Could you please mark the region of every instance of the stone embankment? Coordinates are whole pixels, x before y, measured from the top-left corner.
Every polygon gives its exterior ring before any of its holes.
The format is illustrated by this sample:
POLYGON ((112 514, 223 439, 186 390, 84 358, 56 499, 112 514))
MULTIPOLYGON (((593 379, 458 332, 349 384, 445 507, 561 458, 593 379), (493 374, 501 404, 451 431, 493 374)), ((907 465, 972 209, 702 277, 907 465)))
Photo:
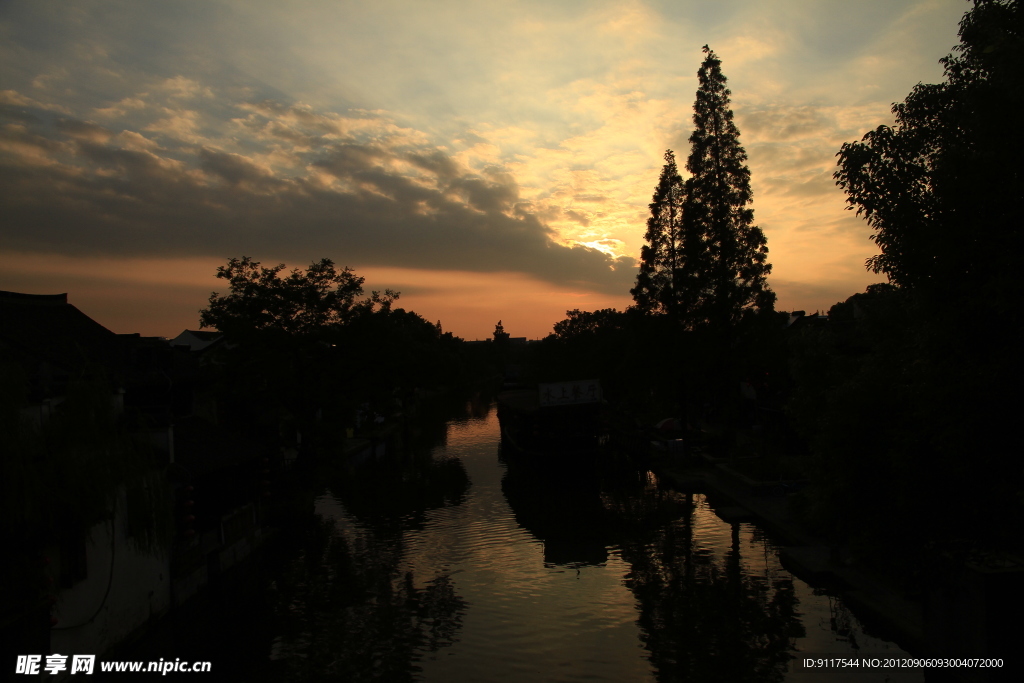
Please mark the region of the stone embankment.
POLYGON ((911 653, 924 653, 927 648, 922 605, 905 597, 901 592, 875 573, 857 564, 844 550, 830 546, 827 541, 811 533, 791 508, 787 491, 794 487, 794 483, 754 481, 732 470, 720 461, 700 456, 689 458, 664 455, 653 462, 654 471, 682 488, 698 488, 710 494, 712 505, 717 515, 727 522, 754 520, 784 544, 780 554, 783 565, 797 576, 814 586, 827 586, 839 592, 844 601, 880 635, 892 640, 911 653))
POLYGON ((969 658, 1000 663, 997 668, 953 668, 931 673, 941 677, 934 679, 973 683, 1024 679, 1020 672, 1024 660, 1016 654, 1019 649, 1020 619, 1024 611, 1024 558, 1004 553, 956 559, 935 557, 935 566, 927 567, 927 579, 920 588, 922 600, 909 599, 884 576, 859 562, 844 548, 831 546, 828 541, 812 533, 790 504, 790 493, 800 487, 800 482, 760 482, 751 480, 729 467, 728 462, 701 455, 687 457, 681 450, 662 449, 652 465, 654 471, 682 488, 706 492, 715 511, 725 522, 755 520, 784 544, 779 556, 784 566, 809 584, 834 590, 876 634, 893 641, 914 657, 969 658))

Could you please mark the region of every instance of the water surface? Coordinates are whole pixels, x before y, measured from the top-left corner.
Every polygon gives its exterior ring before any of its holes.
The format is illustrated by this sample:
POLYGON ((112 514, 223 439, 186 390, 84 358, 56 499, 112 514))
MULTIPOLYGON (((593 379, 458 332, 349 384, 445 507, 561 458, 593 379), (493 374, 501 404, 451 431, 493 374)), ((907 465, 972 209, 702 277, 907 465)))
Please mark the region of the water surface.
POLYGON ((839 599, 811 588, 781 567, 776 546, 755 524, 723 522, 704 493, 674 491, 642 468, 621 461, 570 469, 536 468, 503 449, 495 410, 483 409, 474 417, 450 422, 440 444, 424 452, 393 453, 333 478, 314 504, 330 540, 296 560, 295 577, 281 581, 283 610, 297 616, 275 641, 273 659, 289 663, 285 679, 336 675, 351 680, 499 681, 798 680, 919 681, 924 677, 908 671, 809 672, 795 663, 804 653, 903 655, 896 645, 870 635, 839 599))

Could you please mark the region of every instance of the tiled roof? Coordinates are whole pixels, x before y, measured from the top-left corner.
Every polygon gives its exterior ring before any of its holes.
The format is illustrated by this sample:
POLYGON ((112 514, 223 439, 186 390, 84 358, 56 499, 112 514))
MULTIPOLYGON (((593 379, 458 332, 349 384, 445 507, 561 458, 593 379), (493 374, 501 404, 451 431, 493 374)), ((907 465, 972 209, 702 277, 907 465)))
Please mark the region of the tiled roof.
POLYGON ((170 342, 172 346, 187 346, 193 351, 202 351, 220 341, 223 337, 223 332, 215 331, 186 330, 182 332, 170 342))
POLYGON ((19 356, 45 361, 67 372, 79 370, 94 362, 112 370, 120 369, 122 354, 118 336, 68 303, 66 294, 38 295, 0 291, 0 342, 19 356))

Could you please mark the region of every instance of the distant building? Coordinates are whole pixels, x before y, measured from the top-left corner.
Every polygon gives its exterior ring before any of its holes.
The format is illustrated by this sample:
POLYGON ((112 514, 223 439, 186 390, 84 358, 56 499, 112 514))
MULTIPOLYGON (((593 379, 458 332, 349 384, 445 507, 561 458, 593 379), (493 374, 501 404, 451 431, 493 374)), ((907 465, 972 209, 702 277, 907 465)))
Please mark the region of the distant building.
POLYGON ((793 311, 789 314, 789 319, 786 326, 787 329, 796 329, 809 326, 823 324, 828 322, 828 316, 816 311, 814 315, 808 316, 805 311, 801 310, 793 311))
POLYGON ((191 352, 202 352, 208 349, 216 346, 222 343, 224 338, 223 333, 216 331, 184 330, 176 337, 169 342, 174 347, 184 346, 188 347, 191 352))

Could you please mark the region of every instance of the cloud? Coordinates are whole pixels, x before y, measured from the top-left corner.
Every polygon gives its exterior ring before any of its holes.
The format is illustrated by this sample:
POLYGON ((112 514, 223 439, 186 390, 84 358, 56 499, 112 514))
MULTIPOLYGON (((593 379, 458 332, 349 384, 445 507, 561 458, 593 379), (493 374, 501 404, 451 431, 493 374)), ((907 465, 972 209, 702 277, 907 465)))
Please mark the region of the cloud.
POLYGON ((101 145, 105 144, 115 135, 108 129, 90 122, 73 119, 62 119, 55 120, 55 128, 68 137, 101 145))
POLYGON ((134 131, 127 130, 123 130, 112 138, 120 148, 135 151, 154 151, 162 149, 156 142, 134 131))
POLYGON ((110 106, 96 109, 95 112, 99 115, 105 117, 115 117, 124 116, 128 111, 144 109, 147 105, 143 99, 147 94, 137 97, 127 97, 110 106))
POLYGON ((204 86, 195 80, 179 75, 172 78, 167 78, 154 89, 165 92, 170 97, 178 99, 193 99, 198 97, 213 98, 214 96, 212 89, 208 86, 204 86))
POLYGON ((73 254, 227 256, 249 253, 276 262, 330 257, 359 266, 520 271, 539 281, 625 292, 632 283, 651 198, 666 147, 685 163, 701 44, 708 43, 722 57, 752 174, 756 219, 768 236, 775 276, 795 281, 830 276, 823 263, 850 262, 853 283, 873 246, 830 179, 839 145, 891 120, 889 108, 917 82, 942 78, 936 61, 956 42, 956 22, 966 8, 962 0, 889 0, 756 3, 751 0, 590 2, 422 3, 386 0, 374 3, 248 2, 131 3, 91 0, 67 8, 50 0, 16 0, 0 13, 0 77, 0 206, 6 221, 0 245, 73 254))
POLYGON ((9 122, 0 126, 0 151, 9 155, 12 167, 20 167, 29 173, 33 167, 48 166, 58 163, 53 159, 55 155, 63 153, 68 146, 28 128, 27 123, 33 123, 39 120, 34 117, 18 117, 16 122, 9 122))
POLYGON ((834 112, 825 107, 809 105, 785 105, 773 104, 745 108, 737 117, 738 124, 746 137, 751 140, 779 142, 801 140, 833 133, 836 126, 836 118, 834 112))
MULTIPOLYGON (((2 209, 14 229, 6 231, 1 244, 16 250, 136 256, 193 256, 268 253, 306 257, 318 254, 358 264, 485 271, 514 270, 554 283, 573 283, 603 291, 622 291, 634 275, 632 258, 613 258, 598 249, 557 243, 546 223, 524 208, 513 173, 495 164, 475 172, 441 150, 423 145, 419 135, 380 115, 348 117, 303 106, 262 102, 235 104, 249 136, 240 138, 217 134, 223 124, 204 116, 202 110, 161 108, 166 116, 142 128, 163 141, 159 144, 138 131, 101 126, 81 119, 8 123, 0 143, 22 151, 3 160, 0 171, 2 209), (304 143, 299 150, 287 144, 295 139, 304 143)), ((205 92, 199 84, 177 83, 174 92, 205 92)))
POLYGON ((268 189, 282 187, 281 183, 273 181, 271 172, 267 169, 238 154, 220 152, 203 147, 198 150, 197 157, 202 169, 231 185, 248 185, 252 187, 263 185, 268 189))
POLYGON ((47 111, 55 111, 63 113, 71 113, 65 106, 41 102, 20 93, 14 90, 4 90, 0 92, 0 104, 12 111, 17 110, 14 108, 37 109, 47 111))
POLYGON ((168 137, 187 142, 199 142, 202 138, 198 135, 197 126, 200 115, 198 111, 190 110, 180 110, 176 111, 165 107, 163 111, 166 116, 157 120, 145 127, 146 131, 158 133, 168 137))

